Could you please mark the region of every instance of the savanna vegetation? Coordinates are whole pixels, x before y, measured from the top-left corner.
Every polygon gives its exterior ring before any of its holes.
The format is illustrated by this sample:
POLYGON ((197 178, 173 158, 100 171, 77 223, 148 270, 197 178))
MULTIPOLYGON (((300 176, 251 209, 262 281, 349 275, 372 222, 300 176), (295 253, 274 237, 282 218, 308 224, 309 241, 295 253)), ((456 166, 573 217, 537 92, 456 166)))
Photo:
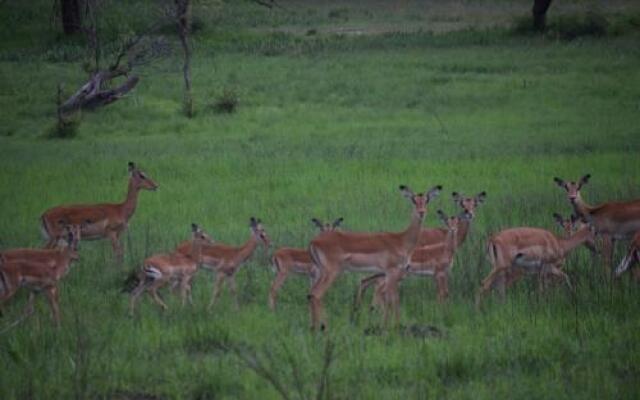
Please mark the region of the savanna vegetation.
MULTIPOLYGON (((0 248, 40 247, 39 216, 53 205, 123 200, 126 192, 128 161, 134 161, 160 186, 156 192, 143 192, 124 239, 124 263, 117 264, 108 241, 81 242, 80 258, 60 285, 61 328, 53 326, 46 302, 39 297, 34 315, 16 324, 28 297, 26 291, 5 304, 0 322, 0 398, 194 399, 317 398, 638 398, 640 366, 640 286, 626 276, 614 281, 600 259, 581 247, 569 256, 565 267, 576 292, 556 284, 539 294, 536 279, 524 279, 507 292, 505 300, 490 295, 480 312, 474 308, 475 293, 490 268, 485 252, 486 237, 504 228, 527 225, 556 230, 552 214, 572 212, 564 191, 553 184, 554 175, 572 181, 589 172, 593 176, 581 193, 589 203, 640 198, 640 7, 634 1, 551 3, 545 33, 533 33, 530 27, 532 1, 318 2, 281 1, 271 9, 253 1, 194 0, 190 33, 193 117, 183 115, 183 55, 174 23, 158 27, 152 37, 162 36, 172 51, 135 67, 140 82, 126 97, 96 110, 72 114, 61 132, 56 112, 59 85, 66 98, 85 82, 95 59, 84 34, 64 35, 55 9, 58 1, 0 1, 0 248), (433 280, 410 277, 401 282, 401 327, 383 330, 380 313, 354 312, 351 303, 361 275, 344 273, 325 297, 329 332, 309 332, 308 279, 293 275, 282 287, 275 313, 267 308, 271 254, 277 246, 305 247, 316 233, 310 218, 332 221, 343 216, 343 229, 358 231, 402 230, 412 210, 396 189, 403 183, 420 192, 441 183, 444 192, 430 204, 424 226, 440 226, 435 211, 457 212, 450 192, 488 193, 474 218, 468 239, 456 254, 450 281, 450 300, 438 305, 433 280), (193 285, 194 306, 181 307, 179 297, 163 291, 170 310, 163 312, 145 296, 131 319, 123 281, 148 255, 169 251, 189 237, 192 221, 204 228, 216 241, 238 245, 249 237, 249 217, 260 217, 274 248, 260 249, 238 273, 239 311, 226 291, 213 309, 207 310, 214 275, 199 270, 193 285)), ((157 23, 164 11, 154 1, 103 1, 99 23, 104 61, 117 54, 118 44, 157 23)), ((627 242, 617 247, 613 263, 619 262, 627 242)))

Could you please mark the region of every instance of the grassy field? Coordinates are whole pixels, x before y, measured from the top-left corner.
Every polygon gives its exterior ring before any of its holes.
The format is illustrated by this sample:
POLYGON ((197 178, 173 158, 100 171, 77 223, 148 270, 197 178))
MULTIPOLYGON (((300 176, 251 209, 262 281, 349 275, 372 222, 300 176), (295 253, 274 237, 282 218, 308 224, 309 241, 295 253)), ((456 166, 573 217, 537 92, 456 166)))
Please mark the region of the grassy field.
MULTIPOLYGON (((555 175, 572 181, 589 172, 593 177, 582 193, 589 203, 640 197, 640 35, 633 22, 640 20, 640 9, 632 2, 617 1, 594 11, 592 2, 570 7, 554 4, 549 14, 552 26, 589 10, 609 20, 607 35, 564 40, 557 35, 515 35, 509 24, 528 12, 531 2, 432 2, 430 8, 418 2, 359 2, 351 7, 338 2, 282 2, 287 10, 268 10, 245 2, 197 1, 193 73, 196 116, 190 120, 181 115, 181 53, 140 68, 141 83, 130 96, 94 113, 83 113, 75 139, 46 139, 55 123, 55 93, 60 82, 70 94, 85 78, 83 40, 62 38, 49 24, 50 2, 6 2, 0 10, 0 194, 0 248, 39 246, 38 217, 53 205, 123 200, 126 191, 128 161, 135 161, 161 186, 156 193, 144 192, 124 240, 127 248, 123 267, 114 262, 108 241, 82 243, 81 258, 61 284, 62 329, 53 328, 45 300, 39 299, 35 315, 14 328, 9 325, 22 313, 26 292, 10 301, 0 322, 0 398, 208 399, 305 398, 638 398, 640 366, 640 288, 628 279, 612 282, 600 261, 581 248, 569 257, 565 268, 577 289, 575 298, 559 285, 539 295, 534 280, 518 283, 503 302, 491 297, 481 313, 472 304, 480 282, 490 269, 484 250, 487 235, 507 227, 528 225, 554 229, 552 212, 570 213, 565 193, 552 182, 555 175), (434 283, 427 279, 406 279, 401 285, 401 322, 413 332, 380 332, 380 315, 352 314, 351 305, 360 276, 346 273, 324 298, 331 331, 314 335, 308 330, 307 279, 291 277, 280 292, 278 311, 269 313, 266 303, 271 278, 270 250, 260 249, 238 275, 241 309, 235 312, 227 292, 212 312, 207 311, 213 276, 201 270, 194 285, 194 307, 181 308, 177 297, 165 294, 170 310, 162 314, 145 296, 136 319, 127 317, 128 296, 120 291, 125 277, 148 255, 169 250, 189 236, 190 222, 200 223, 217 241, 239 244, 249 237, 249 216, 261 217, 275 246, 305 246, 315 233, 309 219, 345 218, 345 229, 358 231, 401 230, 408 224, 410 208, 396 188, 405 183, 418 192, 442 183, 445 192, 431 204, 425 226, 438 226, 435 210, 455 211, 450 192, 488 194, 454 263, 449 304, 437 305, 434 283), (225 90, 238 97, 237 113, 217 114, 212 106, 225 90), (440 334, 423 335, 419 327, 435 327, 440 334)), ((119 11, 105 14, 112 20, 126 14, 127 29, 137 29, 149 22, 138 11, 152 7, 147 2, 130 1, 119 11)), ((625 244, 619 245, 614 262, 620 261, 625 244)))

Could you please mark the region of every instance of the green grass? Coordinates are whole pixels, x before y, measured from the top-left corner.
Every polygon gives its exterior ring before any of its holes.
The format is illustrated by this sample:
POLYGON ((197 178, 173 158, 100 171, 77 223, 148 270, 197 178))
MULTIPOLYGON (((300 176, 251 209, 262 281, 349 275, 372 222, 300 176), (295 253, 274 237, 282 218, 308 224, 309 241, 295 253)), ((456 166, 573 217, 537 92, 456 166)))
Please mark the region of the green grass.
MULTIPOLYGON (((492 296, 481 313, 473 308, 474 294, 490 267, 484 253, 486 236, 503 228, 527 225, 554 229, 552 212, 570 213, 564 192, 553 183, 554 175, 573 180, 588 172, 593 176, 582 195, 590 202, 639 198, 640 56, 637 33, 564 41, 549 37, 517 37, 504 28, 465 30, 442 34, 419 31, 345 37, 324 32, 343 26, 344 15, 368 27, 429 20, 401 13, 386 15, 376 2, 368 14, 358 7, 328 15, 339 6, 329 2, 307 9, 291 1, 292 15, 226 2, 202 2, 213 21, 196 34, 193 74, 196 115, 191 121, 180 115, 182 94, 179 54, 140 69, 141 83, 130 96, 94 113, 84 113, 75 139, 53 140, 45 138, 55 123, 55 92, 60 81, 70 94, 86 77, 81 68, 82 40, 56 37, 38 12, 22 5, 13 38, 7 26, 0 32, 5 44, 0 50, 0 247, 39 246, 38 218, 45 209, 58 204, 118 201, 125 197, 127 161, 135 161, 161 186, 156 193, 144 192, 124 240, 127 249, 123 268, 115 266, 107 241, 81 243, 81 259, 61 284, 62 329, 53 329, 45 301, 39 300, 35 316, 0 335, 0 399, 47 398, 280 398, 273 386, 247 366, 245 356, 270 370, 292 398, 312 398, 319 389, 327 342, 335 346, 324 389, 325 398, 638 398, 639 353, 639 287, 626 279, 613 284, 599 261, 582 248, 568 258, 566 268, 577 290, 575 299, 561 286, 539 295, 534 280, 519 283, 502 302, 492 296), (227 292, 212 312, 205 310, 212 290, 212 274, 201 270, 194 285, 195 306, 182 309, 176 297, 165 294, 171 310, 162 314, 145 296, 136 319, 127 317, 128 296, 119 291, 126 274, 150 254, 168 251, 188 236, 191 222, 199 223, 219 242, 240 243, 249 236, 249 216, 261 217, 275 246, 305 246, 315 233, 309 219, 345 217, 345 230, 401 230, 408 222, 410 207, 396 190, 402 183, 420 192, 438 183, 445 192, 431 204, 425 226, 438 226, 435 209, 453 213, 452 190, 471 195, 486 189, 488 195, 453 266, 450 304, 437 305, 434 285, 429 279, 406 279, 401 286, 402 325, 433 325, 443 333, 442 337, 417 338, 392 332, 366 336, 369 327, 380 325, 380 315, 363 312, 354 320, 350 308, 359 275, 346 273, 338 280, 325 299, 331 332, 315 336, 308 331, 307 280, 291 276, 279 294, 279 311, 270 314, 266 303, 272 272, 262 247, 238 275, 241 309, 235 312, 227 292), (237 113, 217 114, 211 107, 226 88, 239 96, 237 113), (318 26, 321 33, 307 38, 304 28, 318 26)), ((24 292, 6 306, 0 330, 18 317, 27 298, 24 292)), ((439 20, 472 21, 473 13, 464 8, 439 14, 439 20)), ((144 26, 147 20, 127 19, 132 27, 144 26)), ((529 3, 505 2, 509 11, 529 3)), ((131 7, 145 7, 145 2, 130 2, 131 7)))

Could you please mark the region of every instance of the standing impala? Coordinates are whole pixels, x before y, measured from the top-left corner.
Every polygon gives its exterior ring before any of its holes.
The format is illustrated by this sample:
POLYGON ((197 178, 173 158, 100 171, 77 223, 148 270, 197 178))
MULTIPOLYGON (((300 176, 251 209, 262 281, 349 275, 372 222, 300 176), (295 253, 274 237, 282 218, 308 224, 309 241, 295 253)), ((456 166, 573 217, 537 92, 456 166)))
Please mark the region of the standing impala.
POLYGON ((568 253, 586 242, 594 242, 594 233, 591 226, 585 225, 573 234, 563 239, 544 229, 525 227, 506 229, 494 235, 489 239, 487 251, 489 259, 492 265, 492 271, 483 281, 476 299, 476 306, 480 307, 483 295, 492 288, 497 281, 501 283, 501 290, 511 285, 525 273, 537 273, 539 277, 539 286, 542 290, 543 279, 547 273, 563 278, 570 289, 571 285, 568 277, 561 268, 568 253))
POLYGON ((335 231, 322 233, 310 242, 309 251, 320 272, 320 277, 316 281, 310 291, 309 300, 312 330, 319 326, 323 331, 326 325, 320 322, 323 310, 322 300, 326 292, 340 274, 346 270, 365 272, 385 273, 385 300, 384 319, 386 323, 390 311, 394 312, 396 323, 399 319, 399 297, 397 291, 398 282, 401 278, 419 239, 421 226, 427 211, 427 204, 438 195, 442 188, 439 184, 424 194, 420 193, 415 194, 403 184, 400 188, 402 194, 413 203, 413 210, 409 226, 403 232, 395 232, 359 233, 335 231))
POLYGON ((36 292, 43 292, 48 299, 53 320, 56 325, 60 325, 60 317, 58 293, 58 283, 68 272, 72 262, 78 260, 77 248, 80 237, 80 229, 76 225, 65 228, 67 232, 64 238, 56 249, 40 250, 38 255, 26 258, 14 257, 16 255, 0 255, 0 306, 14 296, 19 289, 23 287, 30 290, 28 303, 24 313, 25 316, 33 313, 33 308, 36 292))
MULTIPOLYGON (((627 253, 618 266, 615 271, 615 276, 618 277, 628 269, 632 267, 637 263, 640 262, 640 230, 635 235, 628 249, 627 253)), ((637 282, 640 281, 640 271, 636 268, 634 271, 634 278, 637 282)))
MULTIPOLYGON (((438 300, 441 304, 449 297, 448 280, 452 265, 455 252, 459 245, 457 241, 459 236, 459 230, 473 217, 467 211, 463 211, 460 215, 448 217, 442 210, 438 210, 438 215, 445 226, 447 234, 444 241, 434 244, 421 247, 415 249, 412 255, 406 271, 408 274, 420 276, 430 276, 435 278, 438 289, 438 300)), ((373 300, 372 305, 382 305, 385 288, 384 274, 380 273, 369 277, 362 280, 356 298, 356 305, 359 305, 363 292, 372 284, 376 283, 376 288, 373 300)))
POLYGON ((178 282, 180 290, 183 307, 188 297, 191 304, 191 282, 198 269, 198 265, 202 262, 202 247, 212 241, 208 234, 201 229, 195 222, 192 226, 192 239, 172 253, 154 255, 144 260, 138 279, 139 283, 136 288, 132 291, 130 301, 130 315, 134 316, 136 303, 143 292, 148 291, 154 301, 164 310, 169 309, 156 291, 167 284, 178 282))
MULTIPOLYGON (((307 249, 283 247, 277 250, 272 257, 272 265, 276 273, 276 276, 271 286, 268 303, 271 310, 275 310, 277 293, 284 283, 286 279, 291 272, 304 275, 310 277, 312 284, 317 277, 317 270, 307 249)), ((327 232, 335 230, 342 223, 343 218, 336 219, 332 224, 328 223, 323 223, 313 217, 312 222, 319 228, 320 232, 327 232)))
MULTIPOLYGON (((241 265, 247 261, 252 255, 261 241, 266 249, 270 242, 266 232, 260 220, 251 216, 250 223, 251 235, 245 244, 239 247, 235 247, 217 243, 204 246, 202 250, 202 256, 201 263, 203 268, 213 270, 216 274, 216 278, 210 303, 209 308, 213 307, 219 296, 225 279, 227 279, 230 291, 234 297, 236 308, 239 308, 235 276, 241 265)), ((184 243, 178 247, 178 251, 183 252, 185 251, 184 243)))
MULTIPOLYGON (((452 197, 455 203, 461 207, 471 217, 463 219, 458 228, 456 239, 456 246, 461 246, 464 242, 467 236, 473 218, 477 208, 486 198, 486 192, 484 191, 479 193, 474 197, 466 197, 459 193, 455 192, 452 193, 452 197)), ((420 247, 429 245, 433 245, 444 242, 447 236, 448 230, 447 228, 425 228, 421 230, 421 234, 418 246, 420 247)))
POLYGON ((62 220, 69 224, 76 225, 82 225, 82 240, 93 240, 107 238, 111 240, 113 250, 119 262, 123 260, 123 251, 119 236, 128 228, 128 222, 135 212, 138 196, 138 192, 142 189, 155 191, 158 185, 142 171, 136 167, 134 163, 129 162, 128 167, 130 177, 126 199, 122 203, 108 204, 78 205, 60 206, 49 209, 41 217, 41 229, 45 238, 48 242, 46 247, 51 247, 54 243, 56 237, 60 235, 58 221, 62 220))
POLYGON ((629 239, 633 236, 635 232, 640 231, 640 199, 624 202, 609 202, 594 206, 587 204, 581 197, 580 190, 590 180, 590 174, 586 174, 577 182, 567 182, 557 177, 554 178, 555 183, 567 191, 567 196, 577 215, 587 222, 591 223, 602 238, 603 242, 603 255, 606 267, 610 267, 612 263, 615 241, 625 239, 629 239))

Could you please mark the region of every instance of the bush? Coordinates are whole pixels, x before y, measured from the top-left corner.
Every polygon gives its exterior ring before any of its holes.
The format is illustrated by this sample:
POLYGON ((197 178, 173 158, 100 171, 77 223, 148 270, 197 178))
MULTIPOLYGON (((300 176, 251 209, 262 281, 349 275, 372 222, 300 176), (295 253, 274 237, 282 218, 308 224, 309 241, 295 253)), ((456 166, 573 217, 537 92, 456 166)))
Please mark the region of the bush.
POLYGON ((220 96, 216 98, 212 105, 213 110, 218 113, 224 113, 231 114, 235 112, 238 106, 239 102, 237 94, 235 90, 227 88, 225 88, 220 96))

